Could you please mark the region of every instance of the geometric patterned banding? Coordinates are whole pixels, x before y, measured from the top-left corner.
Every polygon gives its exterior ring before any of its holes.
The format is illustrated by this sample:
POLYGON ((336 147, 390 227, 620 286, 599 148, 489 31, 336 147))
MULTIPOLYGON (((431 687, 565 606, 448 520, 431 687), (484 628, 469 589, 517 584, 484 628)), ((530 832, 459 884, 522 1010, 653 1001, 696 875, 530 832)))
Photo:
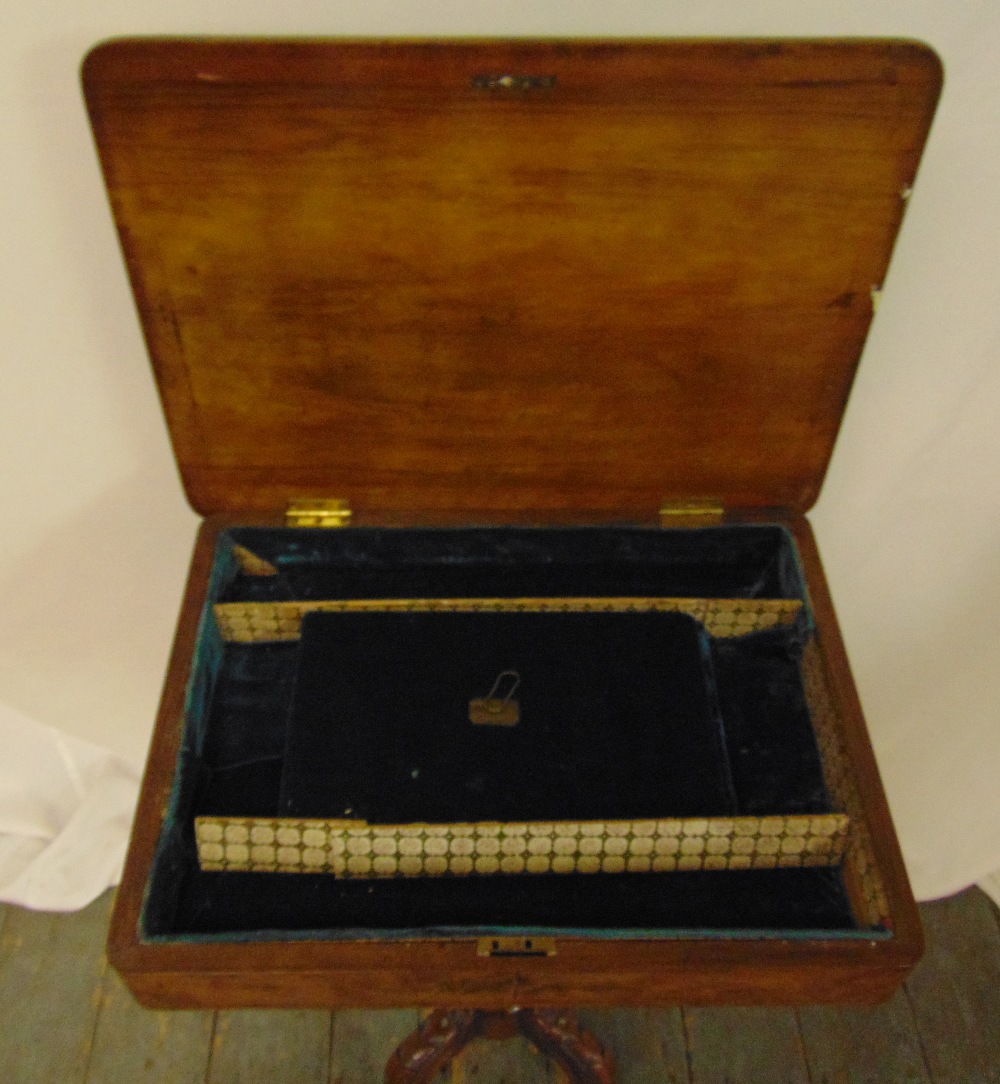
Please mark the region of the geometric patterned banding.
POLYGON ((375 825, 332 820, 284 818, 197 817, 195 825, 200 868, 205 871, 323 873, 345 878, 413 877, 551 873, 587 874, 687 870, 727 870, 839 865, 847 845, 849 821, 843 814, 793 816, 678 818, 619 821, 375 825))
POLYGON ((829 793, 837 808, 845 810, 850 818, 852 827, 844 858, 844 869, 847 882, 857 887, 857 892, 851 894, 860 924, 874 927, 890 925, 888 900, 878 867, 856 777, 844 743, 842 722, 833 702, 817 642, 813 638, 806 646, 802 660, 803 683, 823 766, 824 778, 829 793))
POLYGON ((220 633, 225 640, 242 643, 292 641, 300 639, 302 618, 308 612, 630 612, 658 611, 687 613, 698 619, 713 637, 730 637, 781 624, 791 624, 802 607, 801 600, 767 599, 656 598, 640 597, 613 598, 497 598, 333 600, 262 603, 219 603, 213 608, 220 633))

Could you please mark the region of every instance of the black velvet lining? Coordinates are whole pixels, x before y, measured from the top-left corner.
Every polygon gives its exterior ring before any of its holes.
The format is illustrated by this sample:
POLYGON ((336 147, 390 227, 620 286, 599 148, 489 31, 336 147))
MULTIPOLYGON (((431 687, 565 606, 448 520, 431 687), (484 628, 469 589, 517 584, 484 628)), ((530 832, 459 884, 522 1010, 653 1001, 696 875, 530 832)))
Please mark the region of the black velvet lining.
POLYGON ((181 895, 171 931, 181 930, 186 934, 227 934, 266 931, 387 931, 418 928, 422 931, 507 927, 606 930, 848 931, 853 927, 839 869, 684 872, 584 876, 536 875, 345 881, 322 875, 252 874, 198 874, 193 885, 181 895))
POLYGON ((313 613, 304 621, 279 810, 281 816, 354 817, 374 823, 612 819, 735 812, 712 677, 709 638, 700 624, 685 613, 313 613), (511 727, 473 724, 469 717, 469 700, 487 696, 501 672, 517 672, 520 722, 511 727))
POLYGON ((232 532, 232 539, 277 566, 278 577, 234 576, 219 601, 271 601, 297 599, 457 597, 646 597, 797 598, 802 590, 791 539, 781 527, 728 527, 667 531, 646 528, 586 529, 414 529, 284 530, 243 528, 232 532))
MULTIPOLYGON (((299 743, 287 731, 300 651, 310 652, 315 618, 307 620, 305 644, 220 644, 208 618, 189 704, 189 722, 175 792, 151 878, 144 916, 144 936, 172 939, 198 935, 282 937, 318 930, 330 938, 353 932, 502 926, 640 930, 852 930, 855 926, 839 870, 818 869, 708 873, 486 877, 353 881, 324 876, 202 873, 197 867, 192 824, 195 814, 277 815, 283 783, 308 766, 312 737, 299 743)), ((364 722, 354 735, 354 755, 374 772, 348 801, 369 820, 435 820, 433 801, 440 798, 442 819, 472 819, 492 802, 534 803, 535 819, 557 819, 560 802, 598 793, 605 780, 604 817, 633 815, 613 795, 633 797, 623 780, 635 778, 658 805, 644 814, 817 812, 830 809, 798 670, 801 643, 810 632, 807 610, 796 625, 726 641, 709 641, 695 630, 696 680, 682 696, 662 668, 642 685, 633 668, 651 671, 650 658, 671 652, 665 641, 690 621, 682 617, 672 633, 631 634, 617 623, 678 615, 579 615, 615 618, 590 638, 533 630, 580 678, 579 703, 569 677, 548 689, 567 708, 566 727, 598 687, 609 658, 620 658, 619 695, 630 681, 641 740, 621 743, 592 714, 577 777, 553 752, 568 731, 540 736, 537 774, 519 777, 524 748, 496 768, 505 785, 494 787, 484 766, 503 761, 504 738, 527 734, 489 734, 479 749, 439 740, 440 761, 399 759, 392 787, 378 787, 377 746, 396 739, 379 727, 386 716, 357 705, 364 722), (685 697, 695 709, 685 719, 702 732, 662 737, 656 756, 635 756, 665 704, 685 697), (401 804, 369 817, 361 807, 392 792, 401 804), (465 771, 467 784, 458 796, 444 797, 445 781, 465 771), (670 777, 657 792, 658 774, 670 777)), ((221 539, 212 599, 620 595, 806 598, 791 538, 779 527, 753 527, 683 531, 624 529, 444 531, 240 529, 221 539), (240 573, 229 551, 234 540, 280 566, 280 577, 254 578, 240 573)), ((503 636, 485 637, 459 623, 419 650, 417 625, 411 631, 409 675, 400 661, 403 637, 386 650, 386 615, 372 615, 366 638, 338 642, 352 669, 366 669, 372 680, 396 666, 395 696, 405 696, 428 670, 460 685, 462 707, 471 689, 484 696, 500 669, 518 669, 525 684, 517 693, 527 710, 534 700, 530 663, 508 664, 503 636)), ((329 694, 320 657, 330 648, 322 632, 314 644, 318 657, 302 673, 294 711, 309 724, 322 723, 323 711, 310 718, 309 694, 320 704, 329 694)), ((334 757, 339 741, 330 740, 325 754, 334 757)))
POLYGON ((787 814, 820 813, 830 809, 819 752, 810 719, 798 663, 799 645, 795 629, 774 629, 713 642, 714 672, 718 699, 722 707, 729 767, 741 814, 765 815, 777 811, 787 814))

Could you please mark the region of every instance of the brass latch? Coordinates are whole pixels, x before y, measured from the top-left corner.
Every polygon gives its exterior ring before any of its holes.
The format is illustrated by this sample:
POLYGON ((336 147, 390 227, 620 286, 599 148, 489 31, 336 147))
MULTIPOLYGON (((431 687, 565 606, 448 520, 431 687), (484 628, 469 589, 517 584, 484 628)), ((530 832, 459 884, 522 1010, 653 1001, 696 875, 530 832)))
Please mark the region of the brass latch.
POLYGON ((347 502, 340 499, 301 499, 290 503, 286 512, 286 525, 290 527, 310 527, 325 528, 342 527, 350 523, 352 512, 347 502))
POLYGON ((543 957, 556 955, 556 943, 553 937, 520 937, 500 936, 480 938, 477 943, 477 955, 481 957, 543 957))
POLYGON ((661 527, 694 527, 714 525, 723 521, 725 516, 724 506, 720 501, 709 499, 695 499, 683 501, 669 501, 662 504, 659 511, 661 527))

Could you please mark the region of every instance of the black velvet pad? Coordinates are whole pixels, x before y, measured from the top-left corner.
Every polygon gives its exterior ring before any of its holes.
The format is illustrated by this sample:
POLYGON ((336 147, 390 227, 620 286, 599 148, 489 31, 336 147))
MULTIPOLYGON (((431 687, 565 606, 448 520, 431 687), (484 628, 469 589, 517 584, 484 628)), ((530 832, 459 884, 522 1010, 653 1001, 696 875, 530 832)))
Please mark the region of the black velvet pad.
MULTIPOLYGON (((175 940, 190 936, 279 938, 317 931, 325 937, 378 935, 382 932, 443 928, 554 927, 578 930, 701 930, 713 932, 823 930, 839 933, 856 930, 840 872, 836 869, 547 876, 536 875, 363 881, 311 875, 202 873, 197 864, 192 819, 200 814, 277 816, 300 644, 222 644, 209 615, 199 643, 175 787, 148 887, 142 936, 175 940)), ((355 529, 333 531, 239 528, 221 537, 209 601, 298 598, 610 595, 806 598, 793 543, 783 528, 757 525, 669 531, 642 528, 401 530, 355 529), (254 578, 241 573, 230 552, 235 541, 279 566, 277 577, 254 578)), ((807 608, 795 626, 712 643, 699 668, 713 677, 723 735, 715 767, 702 764, 671 784, 691 795, 704 783, 732 777, 725 810, 758 813, 819 812, 830 808, 798 669, 802 642, 811 632, 807 608)), ((459 656, 460 681, 484 695, 500 669, 518 668, 524 684, 517 694, 527 709, 531 701, 531 663, 507 662, 506 652, 489 658, 485 678, 464 669, 476 652, 474 636, 459 656)), ((578 648, 582 681, 594 685, 603 646, 625 656, 631 648, 627 634, 613 630, 578 648)), ((617 775, 622 744, 603 755, 608 795, 623 791, 617 775)), ((538 774, 538 810, 552 799, 555 765, 538 774)), ((652 679, 637 702, 647 705, 667 695, 652 679)), ((443 819, 472 819, 464 801, 443 819)), ((446 656, 436 648, 426 653, 432 673, 446 656)), ((500 771, 517 784, 518 757, 500 771)), ((651 634, 644 649, 654 653, 656 637, 651 634)), ((537 819, 556 819, 556 812, 540 812, 537 819)), ((417 819, 431 819, 422 802, 417 819)), ((407 781, 405 757, 399 775, 407 781)))
POLYGON ((618 819, 736 812, 718 713, 714 700, 709 638, 699 623, 684 613, 313 613, 303 623, 300 660, 290 721, 279 812, 286 816, 359 818, 374 823, 534 820, 618 819), (517 671, 520 723, 510 727, 473 724, 469 717, 469 700, 486 696, 503 671, 517 671))

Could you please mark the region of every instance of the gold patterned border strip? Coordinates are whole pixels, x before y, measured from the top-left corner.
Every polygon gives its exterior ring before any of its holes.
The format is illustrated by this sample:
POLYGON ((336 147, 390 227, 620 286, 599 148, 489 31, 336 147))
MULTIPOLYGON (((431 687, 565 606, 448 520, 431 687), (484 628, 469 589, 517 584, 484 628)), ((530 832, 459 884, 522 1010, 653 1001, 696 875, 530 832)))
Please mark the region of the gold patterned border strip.
POLYGON ((837 807, 845 810, 851 819, 852 829, 844 860, 845 874, 848 884, 857 886, 857 891, 851 894, 857 917, 862 924, 873 927, 890 925, 888 898, 875 856, 857 779, 845 746, 842 721, 833 701, 818 644, 813 639, 806 647, 801 664, 805 692, 820 752, 827 789, 837 807))
POLYGON ((684 612, 698 619, 714 637, 731 637, 782 624, 791 624, 802 607, 801 600, 767 599, 670 598, 635 597, 490 598, 322 600, 316 601, 220 603, 213 608, 222 639, 242 643, 292 641, 300 639, 302 618, 308 612, 501 612, 684 612))
POLYGON ((680 818, 600 822, 551 822, 376 825, 322 819, 197 817, 195 827, 200 867, 205 871, 319 873, 348 878, 408 877, 562 873, 587 874, 660 871, 765 869, 839 865, 847 845, 850 823, 846 815, 680 818))

